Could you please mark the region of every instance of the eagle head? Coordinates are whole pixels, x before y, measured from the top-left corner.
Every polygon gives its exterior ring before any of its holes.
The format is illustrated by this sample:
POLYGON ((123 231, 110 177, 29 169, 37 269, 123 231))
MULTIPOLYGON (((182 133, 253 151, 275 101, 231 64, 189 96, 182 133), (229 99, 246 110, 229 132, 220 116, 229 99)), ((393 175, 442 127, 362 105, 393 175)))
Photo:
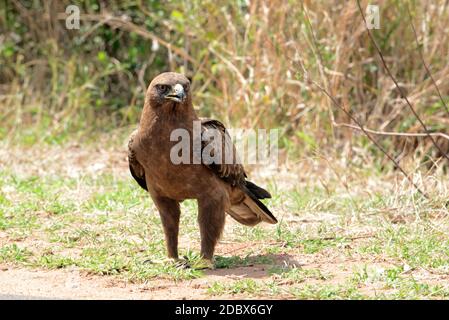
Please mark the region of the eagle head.
POLYGON ((182 74, 171 72, 167 72, 159 75, 152 80, 147 91, 147 98, 152 108, 167 107, 175 108, 184 106, 187 107, 191 106, 190 83, 189 79, 182 74))

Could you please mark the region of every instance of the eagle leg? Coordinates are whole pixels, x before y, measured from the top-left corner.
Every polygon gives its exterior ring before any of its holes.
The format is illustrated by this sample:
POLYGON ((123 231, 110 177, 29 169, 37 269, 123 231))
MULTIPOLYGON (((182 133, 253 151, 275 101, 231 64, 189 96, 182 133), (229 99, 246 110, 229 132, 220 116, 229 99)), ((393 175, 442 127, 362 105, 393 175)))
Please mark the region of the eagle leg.
POLYGON ((164 231, 167 249, 168 257, 174 259, 178 259, 178 236, 179 230, 180 210, 180 206, 178 201, 163 197, 154 197, 154 201, 159 212, 161 219, 164 231))
POLYGON ((207 260, 212 261, 215 247, 222 233, 225 222, 225 211, 227 208, 229 201, 228 197, 225 195, 216 194, 215 196, 210 196, 198 199, 198 219, 201 237, 201 256, 207 260))

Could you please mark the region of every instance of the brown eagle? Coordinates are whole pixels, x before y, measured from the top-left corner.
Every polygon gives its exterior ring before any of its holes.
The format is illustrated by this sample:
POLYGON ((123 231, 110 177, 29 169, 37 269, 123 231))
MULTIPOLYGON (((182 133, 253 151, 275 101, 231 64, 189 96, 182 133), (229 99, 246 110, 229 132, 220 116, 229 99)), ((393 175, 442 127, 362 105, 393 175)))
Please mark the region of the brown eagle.
MULTIPOLYGON (((159 212, 164 230, 169 259, 178 260, 178 236, 180 213, 180 202, 186 199, 196 199, 198 203, 198 219, 201 237, 201 262, 197 268, 213 268, 213 256, 215 247, 224 227, 226 213, 239 222, 251 227, 262 221, 274 224, 278 221, 269 210, 259 199, 270 198, 270 193, 246 179, 247 176, 244 169, 235 156, 231 162, 224 160, 226 155, 221 156, 222 161, 205 164, 204 162, 195 163, 194 156, 190 156, 188 163, 174 164, 171 155, 172 149, 178 142, 171 139, 172 132, 177 129, 194 136, 194 121, 200 121, 201 132, 199 145, 201 149, 208 148, 214 156, 231 149, 235 155, 235 148, 223 124, 216 120, 198 118, 193 108, 190 81, 182 74, 167 72, 159 75, 153 79, 147 90, 139 127, 130 136, 128 147, 129 168, 133 177, 141 187, 149 192, 159 212), (200 139, 209 129, 220 133, 222 140, 219 144, 217 139, 200 139)), ((192 146, 196 143, 192 140, 188 143, 192 146)))

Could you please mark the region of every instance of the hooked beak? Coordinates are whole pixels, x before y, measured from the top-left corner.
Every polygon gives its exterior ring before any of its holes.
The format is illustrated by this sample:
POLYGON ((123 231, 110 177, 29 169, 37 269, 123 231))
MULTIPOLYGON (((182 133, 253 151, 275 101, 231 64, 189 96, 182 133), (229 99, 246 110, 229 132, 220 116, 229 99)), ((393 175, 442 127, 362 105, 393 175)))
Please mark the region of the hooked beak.
POLYGON ((165 98, 179 103, 184 101, 186 96, 185 93, 183 86, 180 84, 176 84, 172 89, 165 97, 165 98))

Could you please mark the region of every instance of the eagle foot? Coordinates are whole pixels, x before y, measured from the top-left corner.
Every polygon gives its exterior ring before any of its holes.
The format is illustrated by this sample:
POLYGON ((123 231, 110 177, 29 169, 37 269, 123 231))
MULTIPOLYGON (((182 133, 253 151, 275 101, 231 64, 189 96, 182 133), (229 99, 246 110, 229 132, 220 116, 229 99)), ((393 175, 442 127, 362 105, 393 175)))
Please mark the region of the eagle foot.
POLYGON ((164 265, 171 264, 178 268, 189 268, 188 262, 186 259, 174 258, 166 258, 162 259, 148 259, 143 262, 145 264, 149 264, 164 265))
POLYGON ((193 261, 189 263, 188 264, 190 268, 198 270, 211 269, 211 270, 215 269, 215 265, 212 259, 199 258, 201 259, 194 261, 193 261))

